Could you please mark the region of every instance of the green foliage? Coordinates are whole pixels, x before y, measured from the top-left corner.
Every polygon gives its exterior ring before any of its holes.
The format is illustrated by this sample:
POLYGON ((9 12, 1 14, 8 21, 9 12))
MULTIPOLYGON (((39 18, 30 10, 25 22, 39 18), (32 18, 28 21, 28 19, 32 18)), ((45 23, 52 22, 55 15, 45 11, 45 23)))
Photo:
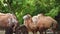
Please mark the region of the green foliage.
POLYGON ((58 12, 59 7, 58 7, 51 9, 49 12, 49 13, 44 14, 50 16, 54 18, 56 15, 57 17, 59 10, 58 12))
POLYGON ((54 18, 57 14, 58 16, 58 12, 60 12, 59 8, 60 10, 60 0, 6 0, 8 1, 5 0, 1 1, 3 0, 1 0, 0 5, 0 12, 6 13, 10 13, 8 12, 13 13, 16 15, 16 16, 20 24, 24 23, 23 22, 23 16, 28 13, 32 15, 32 16, 36 15, 40 13, 46 13, 44 14, 52 17, 54 18), (5 3, 9 6, 4 6, 5 3), (2 1, 6 1, 4 2, 2 1))

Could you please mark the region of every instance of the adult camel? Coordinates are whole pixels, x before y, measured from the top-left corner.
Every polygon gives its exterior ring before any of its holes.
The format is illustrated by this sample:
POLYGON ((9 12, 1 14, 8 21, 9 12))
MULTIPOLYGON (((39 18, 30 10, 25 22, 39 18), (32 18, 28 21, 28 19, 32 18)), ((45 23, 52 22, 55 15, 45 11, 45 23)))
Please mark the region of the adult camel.
POLYGON ((29 33, 30 30, 31 32, 32 30, 33 34, 36 34, 36 30, 37 28, 35 24, 33 23, 31 22, 33 22, 32 19, 31 15, 29 14, 28 14, 23 17, 24 21, 24 24, 27 28, 29 33))
POLYGON ((4 13, 0 13, 0 29, 4 30, 3 29, 6 31, 5 34, 13 34, 13 31, 14 33, 16 26, 17 28, 18 23, 17 19, 15 15, 9 13, 5 14, 4 13))
MULTIPOLYGON (((38 16, 37 27, 39 28, 39 32, 42 34, 44 34, 41 32, 45 31, 50 28, 53 30, 54 34, 55 34, 55 29, 56 31, 57 25, 58 25, 56 20, 49 16, 45 16, 44 14, 38 14, 38 16)), ((46 33, 45 32, 45 34, 46 34, 46 33)))
POLYGON ((23 17, 24 21, 24 25, 26 26, 28 30, 33 32, 33 34, 38 34, 35 32, 39 31, 41 33, 39 34, 43 34, 43 31, 45 31, 50 28, 54 28, 52 29, 56 28, 57 23, 58 22, 49 16, 46 16, 42 14, 38 14, 37 16, 30 17, 32 16, 28 14, 23 17))

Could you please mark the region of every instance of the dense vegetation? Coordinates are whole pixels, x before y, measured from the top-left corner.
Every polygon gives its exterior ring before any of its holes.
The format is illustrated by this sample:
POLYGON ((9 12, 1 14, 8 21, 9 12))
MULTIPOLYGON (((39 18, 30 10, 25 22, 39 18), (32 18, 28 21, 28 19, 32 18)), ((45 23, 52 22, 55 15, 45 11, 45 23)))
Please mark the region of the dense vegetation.
POLYGON ((0 0, 0 12, 7 13, 11 13, 15 14, 18 19, 20 24, 24 23, 23 22, 23 21, 22 17, 26 14, 28 13, 32 15, 32 16, 36 15, 40 13, 45 13, 43 14, 48 15, 54 18, 57 14, 58 16, 58 14, 60 11, 60 0, 0 0))

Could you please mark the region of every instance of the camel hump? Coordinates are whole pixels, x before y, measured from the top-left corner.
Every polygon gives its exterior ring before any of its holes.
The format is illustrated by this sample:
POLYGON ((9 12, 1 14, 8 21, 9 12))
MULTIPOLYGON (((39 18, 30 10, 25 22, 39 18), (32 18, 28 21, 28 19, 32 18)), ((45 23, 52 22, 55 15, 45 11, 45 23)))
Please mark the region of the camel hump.
POLYGON ((5 16, 7 14, 0 13, 0 16, 5 16))
POLYGON ((0 13, 0 16, 5 16, 9 14, 11 13, 4 14, 6 13, 0 13))
POLYGON ((38 20, 38 16, 33 16, 32 19, 33 23, 36 24, 38 20))

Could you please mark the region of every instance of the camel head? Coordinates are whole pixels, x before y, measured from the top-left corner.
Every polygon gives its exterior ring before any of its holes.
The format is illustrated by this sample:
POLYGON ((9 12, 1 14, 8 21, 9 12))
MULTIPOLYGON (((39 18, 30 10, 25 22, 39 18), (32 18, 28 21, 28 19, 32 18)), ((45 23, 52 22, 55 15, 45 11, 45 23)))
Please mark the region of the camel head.
POLYGON ((30 19, 32 17, 30 16, 32 15, 28 14, 24 16, 23 17, 24 21, 26 19, 30 19))

